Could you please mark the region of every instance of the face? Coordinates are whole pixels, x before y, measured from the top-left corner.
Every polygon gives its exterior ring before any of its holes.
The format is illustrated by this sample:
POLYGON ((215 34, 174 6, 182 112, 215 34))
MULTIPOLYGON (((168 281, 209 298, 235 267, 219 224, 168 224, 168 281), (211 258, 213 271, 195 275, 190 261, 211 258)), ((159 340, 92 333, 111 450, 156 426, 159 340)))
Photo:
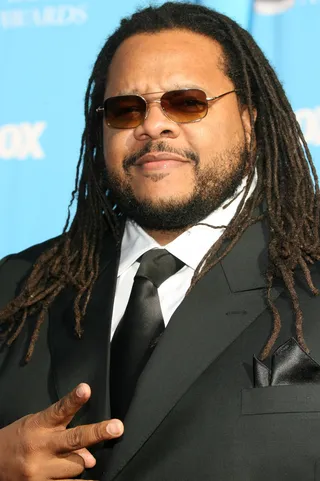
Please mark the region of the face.
POLYGON ((231 196, 244 175, 248 160, 247 147, 250 140, 250 121, 247 109, 240 106, 236 94, 232 93, 209 103, 207 116, 198 122, 179 124, 169 119, 163 112, 159 103, 152 101, 160 99, 162 93, 152 93, 188 88, 203 89, 208 97, 214 97, 236 88, 223 71, 223 53, 219 44, 211 39, 189 31, 171 30, 154 34, 141 34, 133 36, 122 43, 116 52, 109 69, 104 98, 133 93, 142 95, 148 101, 148 114, 143 123, 135 128, 122 130, 111 128, 103 120, 103 134, 104 154, 109 188, 115 200, 126 215, 134 219, 144 228, 158 230, 179 230, 194 224, 204 218, 231 196))

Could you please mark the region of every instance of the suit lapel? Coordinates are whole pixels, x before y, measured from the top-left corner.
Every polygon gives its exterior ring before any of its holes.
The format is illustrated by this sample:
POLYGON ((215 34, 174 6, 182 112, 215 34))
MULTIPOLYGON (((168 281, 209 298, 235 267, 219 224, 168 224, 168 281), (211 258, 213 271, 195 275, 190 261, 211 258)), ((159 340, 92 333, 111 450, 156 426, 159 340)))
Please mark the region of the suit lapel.
MULTIPOLYGON (((265 281, 260 269, 266 262, 265 237, 262 222, 247 230, 237 245, 237 250, 233 249, 226 259, 204 276, 185 299, 174 314, 139 380, 136 391, 125 421, 125 432, 123 438, 114 448, 112 459, 103 481, 112 480, 138 451, 187 390, 213 361, 259 316, 266 307, 264 291, 265 281)), ((280 294, 281 290, 274 290, 274 299, 280 294)))
POLYGON ((89 401, 73 420, 72 425, 96 422, 110 417, 110 411, 108 391, 108 372, 110 328, 116 279, 119 257, 115 242, 109 234, 105 239, 101 255, 99 276, 94 286, 83 324, 84 332, 83 337, 79 340, 74 333, 74 317, 73 310, 74 294, 69 290, 65 291, 56 301, 49 314, 49 342, 52 361, 52 373, 58 398, 62 397, 73 389, 79 382, 86 382, 91 386, 92 395, 89 401))

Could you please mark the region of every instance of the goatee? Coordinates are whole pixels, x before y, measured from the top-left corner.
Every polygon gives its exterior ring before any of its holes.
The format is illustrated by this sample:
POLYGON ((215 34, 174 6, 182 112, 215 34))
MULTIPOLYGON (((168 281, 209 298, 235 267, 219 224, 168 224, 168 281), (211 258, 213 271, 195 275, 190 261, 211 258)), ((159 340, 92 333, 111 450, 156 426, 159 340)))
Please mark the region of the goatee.
MULTIPOLYGON (((201 169, 199 159, 193 152, 183 150, 183 155, 193 161, 194 175, 194 189, 188 197, 183 199, 178 199, 174 197, 164 200, 137 199, 131 187, 130 180, 130 168, 138 157, 137 154, 126 158, 124 162, 124 170, 127 174, 127 179, 123 180, 115 173, 107 170, 107 185, 112 202, 117 204, 123 214, 134 221, 146 230, 163 231, 181 231, 201 221, 223 204, 226 200, 232 197, 244 177, 249 155, 244 145, 228 151, 216 158, 213 158, 208 167, 201 169), (218 176, 215 165, 234 165, 234 158, 239 159, 236 166, 218 176)), ((165 144, 161 143, 156 146, 158 151, 171 151, 181 155, 182 151, 170 149, 165 144)), ((139 156, 154 150, 147 144, 139 156)), ((161 181, 161 173, 156 180, 161 181)))

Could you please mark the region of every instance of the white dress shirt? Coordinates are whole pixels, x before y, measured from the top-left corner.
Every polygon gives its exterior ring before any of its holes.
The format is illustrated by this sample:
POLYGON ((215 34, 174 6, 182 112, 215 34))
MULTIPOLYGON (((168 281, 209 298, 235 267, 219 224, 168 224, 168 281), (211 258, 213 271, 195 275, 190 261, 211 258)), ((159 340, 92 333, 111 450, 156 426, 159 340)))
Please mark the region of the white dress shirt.
MULTIPOLYGON (((122 241, 121 250, 111 328, 111 339, 124 313, 130 296, 135 274, 139 266, 137 259, 149 250, 155 248, 165 249, 178 258, 185 264, 182 269, 162 283, 158 290, 162 313, 165 326, 169 323, 171 317, 182 301, 190 285, 195 270, 206 253, 224 232, 224 228, 214 228, 198 224, 191 227, 165 246, 161 246, 138 225, 133 220, 127 220, 122 241)), ((247 180, 247 176, 238 187, 232 199, 228 200, 201 222, 214 226, 227 226, 231 221, 242 198, 247 180)), ((257 172, 248 193, 248 197, 252 194, 257 182, 257 172)))

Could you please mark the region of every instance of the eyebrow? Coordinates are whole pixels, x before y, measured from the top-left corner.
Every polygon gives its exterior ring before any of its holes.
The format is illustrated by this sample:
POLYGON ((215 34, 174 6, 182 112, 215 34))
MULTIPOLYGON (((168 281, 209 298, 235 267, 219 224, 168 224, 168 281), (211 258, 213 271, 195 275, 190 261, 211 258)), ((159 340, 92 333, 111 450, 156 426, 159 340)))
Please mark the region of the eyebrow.
POLYGON ((153 91, 147 92, 143 92, 142 94, 139 90, 135 89, 130 90, 124 89, 126 90, 120 90, 116 95, 116 96, 127 95, 133 95, 131 94, 140 95, 145 95, 153 93, 164 92, 172 91, 173 90, 180 90, 188 88, 191 88, 205 90, 203 86, 201 86, 194 84, 184 83, 186 84, 173 84, 172 88, 165 90, 158 91, 152 92, 153 91))

